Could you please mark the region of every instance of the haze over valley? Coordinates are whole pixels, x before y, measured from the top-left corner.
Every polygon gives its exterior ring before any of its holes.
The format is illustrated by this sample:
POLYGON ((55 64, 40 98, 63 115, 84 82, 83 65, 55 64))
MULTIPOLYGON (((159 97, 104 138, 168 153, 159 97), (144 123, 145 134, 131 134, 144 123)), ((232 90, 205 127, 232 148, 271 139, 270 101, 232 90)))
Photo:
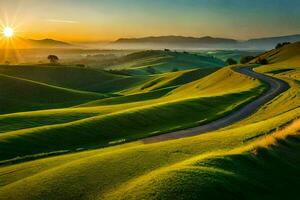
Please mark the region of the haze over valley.
POLYGON ((0 200, 133 200, 243 199, 299 199, 300 145, 300 48, 299 1, 267 0, 242 1, 236 0, 172 0, 150 1, 146 0, 58 1, 42 0, 1 0, 0 8, 0 200))

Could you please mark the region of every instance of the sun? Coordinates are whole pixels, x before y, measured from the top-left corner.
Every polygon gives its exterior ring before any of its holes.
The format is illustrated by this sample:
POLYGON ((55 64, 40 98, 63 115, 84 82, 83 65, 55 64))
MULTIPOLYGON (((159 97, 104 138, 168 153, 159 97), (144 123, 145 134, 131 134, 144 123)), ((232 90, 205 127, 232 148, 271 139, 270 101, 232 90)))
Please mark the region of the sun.
POLYGON ((9 38, 13 37, 14 33, 14 32, 13 28, 10 27, 6 27, 3 29, 3 33, 4 37, 9 38))

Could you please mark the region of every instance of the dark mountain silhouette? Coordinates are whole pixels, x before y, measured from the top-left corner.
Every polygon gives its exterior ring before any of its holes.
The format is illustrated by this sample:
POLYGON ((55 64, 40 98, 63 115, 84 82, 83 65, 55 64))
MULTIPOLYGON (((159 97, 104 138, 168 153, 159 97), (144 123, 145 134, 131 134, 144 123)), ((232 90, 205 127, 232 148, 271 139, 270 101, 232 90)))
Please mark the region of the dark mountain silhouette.
POLYGON ((161 36, 157 37, 153 37, 135 38, 123 38, 119 39, 114 43, 201 43, 206 44, 225 43, 233 44, 237 43, 237 41, 233 39, 221 38, 215 38, 207 36, 205 37, 198 38, 194 37, 174 36, 161 36))
POLYGON ((112 47, 123 47, 130 46, 139 48, 153 48, 157 47, 159 48, 164 47, 168 48, 175 47, 183 48, 187 47, 194 48, 240 48, 263 49, 270 49, 276 46, 276 44, 284 42, 293 42, 300 41, 300 34, 296 35, 292 35, 275 37, 269 37, 252 39, 245 41, 239 41, 234 39, 224 38, 216 38, 207 36, 205 37, 195 37, 173 36, 160 36, 154 37, 132 38, 123 38, 119 39, 112 43, 112 47))
POLYGON ((291 43, 295 42, 300 41, 300 34, 295 34, 297 35, 280 36, 276 37, 269 37, 263 38, 251 39, 245 42, 246 45, 250 47, 257 47, 261 46, 266 48, 268 49, 273 48, 276 44, 286 42, 291 42, 291 43))
POLYGON ((29 39, 20 38, 20 39, 22 46, 26 47, 27 48, 70 48, 75 46, 69 43, 52 39, 43 39, 39 40, 29 39))
POLYGON ((215 38, 207 36, 205 37, 198 38, 194 37, 174 36, 160 36, 159 37, 155 37, 133 38, 122 38, 112 43, 115 46, 120 46, 127 45, 131 46, 155 48, 156 47, 160 48, 161 47, 165 47, 169 48, 176 47, 193 47, 195 48, 200 46, 205 47, 215 47, 220 46, 220 45, 229 47, 235 45, 239 42, 237 40, 224 38, 215 38))

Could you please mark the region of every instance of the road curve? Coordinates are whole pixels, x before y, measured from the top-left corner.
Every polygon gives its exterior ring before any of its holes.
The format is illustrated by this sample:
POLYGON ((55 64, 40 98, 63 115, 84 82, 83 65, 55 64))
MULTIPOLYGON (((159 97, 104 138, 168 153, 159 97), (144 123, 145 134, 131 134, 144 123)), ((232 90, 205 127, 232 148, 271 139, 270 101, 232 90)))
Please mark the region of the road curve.
POLYGON ((230 114, 222 118, 216 120, 204 125, 196 127, 172 132, 160 135, 149 137, 141 140, 142 142, 147 143, 153 143, 163 141, 188 137, 205 133, 217 130, 225 127, 241 120, 249 116, 257 111, 260 107, 268 102, 273 99, 280 94, 289 89, 289 85, 285 82, 279 79, 273 77, 258 73, 253 71, 253 67, 237 67, 233 69, 239 73, 258 79, 264 82, 269 85, 269 90, 256 99, 250 103, 237 110, 230 114))

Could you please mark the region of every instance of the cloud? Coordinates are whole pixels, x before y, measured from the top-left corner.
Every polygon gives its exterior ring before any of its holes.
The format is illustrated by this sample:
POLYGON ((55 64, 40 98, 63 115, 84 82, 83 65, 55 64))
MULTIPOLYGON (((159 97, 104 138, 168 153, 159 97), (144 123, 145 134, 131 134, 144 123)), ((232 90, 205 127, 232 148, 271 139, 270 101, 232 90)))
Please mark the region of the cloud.
POLYGON ((80 23, 78 21, 68 20, 53 19, 48 19, 45 21, 53 23, 64 23, 73 24, 80 23))

